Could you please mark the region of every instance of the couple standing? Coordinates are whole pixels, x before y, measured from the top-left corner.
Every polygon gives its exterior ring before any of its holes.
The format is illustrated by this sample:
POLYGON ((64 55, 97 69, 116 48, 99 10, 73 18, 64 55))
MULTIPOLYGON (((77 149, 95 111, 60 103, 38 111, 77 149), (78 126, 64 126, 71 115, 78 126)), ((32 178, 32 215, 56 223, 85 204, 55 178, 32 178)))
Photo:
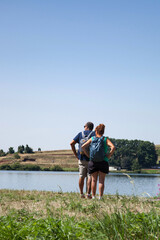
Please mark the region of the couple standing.
POLYGON ((109 171, 108 159, 111 157, 115 150, 115 148, 111 141, 107 138, 103 136, 105 128, 105 124, 99 124, 95 129, 95 131, 92 131, 95 125, 91 122, 87 122, 84 127, 84 131, 77 134, 70 144, 73 152, 76 158, 78 159, 79 163, 79 186, 81 197, 81 198, 85 198, 85 196, 83 192, 84 182, 85 176, 86 178, 88 174, 87 189, 87 198, 95 198, 97 183, 97 179, 99 175, 99 198, 100 200, 103 195, 104 189, 104 184, 105 176, 109 171), (93 148, 95 143, 98 141, 103 141, 104 148, 104 152, 103 156, 100 160, 96 161, 93 160, 90 151, 90 156, 87 150, 87 147, 93 148), (82 146, 82 150, 81 147, 81 143, 85 137, 88 137, 88 139, 82 146), (79 148, 77 153, 75 146, 78 142, 79 148), (110 150, 109 154, 107 153, 108 147, 109 145, 110 150), (92 197, 91 194, 91 189, 92 191, 92 197))

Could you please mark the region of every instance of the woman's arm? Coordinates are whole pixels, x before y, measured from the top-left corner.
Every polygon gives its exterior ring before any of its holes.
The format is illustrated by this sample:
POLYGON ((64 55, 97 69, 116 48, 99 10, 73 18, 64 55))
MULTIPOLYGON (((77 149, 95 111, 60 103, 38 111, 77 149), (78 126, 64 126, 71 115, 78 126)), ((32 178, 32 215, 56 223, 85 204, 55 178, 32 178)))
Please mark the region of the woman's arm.
POLYGON ((82 150, 88 158, 90 157, 87 151, 86 152, 86 147, 89 146, 92 141, 92 138, 89 139, 89 140, 82 145, 82 150))
POLYGON ((108 155, 106 156, 109 158, 112 156, 115 150, 115 147, 111 141, 107 138, 106 143, 110 148, 111 149, 108 155))

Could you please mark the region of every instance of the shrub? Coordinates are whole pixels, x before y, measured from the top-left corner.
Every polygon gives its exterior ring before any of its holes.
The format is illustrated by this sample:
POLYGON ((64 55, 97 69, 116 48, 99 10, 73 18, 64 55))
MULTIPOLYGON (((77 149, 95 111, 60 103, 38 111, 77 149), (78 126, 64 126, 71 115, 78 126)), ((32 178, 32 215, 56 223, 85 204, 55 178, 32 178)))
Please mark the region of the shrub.
POLYGON ((33 153, 33 149, 31 148, 27 145, 26 144, 25 151, 24 149, 25 153, 33 153))
POLYGON ((12 170, 11 166, 7 164, 2 165, 0 166, 0 170, 12 170))
POLYGON ((23 169, 21 170, 34 171, 40 171, 41 169, 41 167, 37 165, 27 164, 29 165, 23 165, 23 169))
POLYGON ((8 151, 9 154, 13 154, 15 152, 13 148, 14 147, 10 147, 8 151))
POLYGON ((50 169, 52 170, 50 171, 63 171, 63 168, 58 165, 56 165, 50 169))
POLYGON ((21 168, 21 164, 19 163, 15 163, 10 166, 12 170, 20 170, 21 168))
POLYGON ((1 148, 0 153, 0 158, 2 156, 6 156, 6 154, 1 148))
POLYGON ((18 153, 16 153, 18 152, 14 153, 14 158, 16 159, 20 159, 20 157, 18 153))
POLYGON ((19 146, 18 147, 18 153, 23 153, 24 151, 24 147, 25 146, 21 145, 19 146))

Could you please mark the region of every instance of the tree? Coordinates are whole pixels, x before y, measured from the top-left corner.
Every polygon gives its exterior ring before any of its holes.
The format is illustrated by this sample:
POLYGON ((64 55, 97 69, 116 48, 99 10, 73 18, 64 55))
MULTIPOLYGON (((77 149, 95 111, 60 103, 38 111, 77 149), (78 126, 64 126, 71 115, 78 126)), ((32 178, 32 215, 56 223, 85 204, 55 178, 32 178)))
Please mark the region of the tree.
POLYGON ((1 148, 0 153, 0 157, 5 156, 6 156, 6 154, 1 148))
POLYGON ((27 145, 26 144, 25 151, 24 149, 25 153, 33 153, 33 149, 31 148, 27 145))
POLYGON ((131 169, 134 171, 136 171, 139 170, 137 171, 141 170, 141 166, 138 161, 138 159, 134 159, 132 163, 131 169))
POLYGON ((8 152, 9 154, 13 154, 15 152, 13 148, 14 147, 10 147, 8 152))
POLYGON ((20 154, 24 153, 24 147, 25 146, 22 145, 18 146, 18 153, 22 153, 20 154))
POLYGON ((121 160, 121 168, 129 170, 131 170, 132 160, 134 160, 130 157, 125 156, 125 158, 124 156, 121 160))
POLYGON ((156 151, 155 146, 154 144, 147 141, 141 141, 138 147, 137 153, 138 161, 141 166, 145 168, 148 168, 156 165, 157 161, 157 156, 158 158, 156 151))
POLYGON ((20 157, 18 153, 16 153, 18 152, 14 153, 14 158, 16 159, 20 159, 20 157))
POLYGON ((155 146, 154 144, 148 141, 135 140, 117 139, 111 139, 113 138, 109 139, 112 141, 116 148, 116 150, 110 160, 110 165, 119 166, 126 168, 131 169, 133 164, 133 169, 134 168, 138 168, 138 166, 148 168, 156 165, 157 161, 157 155, 156 151, 155 146), (135 159, 137 159, 137 163, 136 163, 135 159), (134 162, 134 166, 133 163, 133 161, 134 162))

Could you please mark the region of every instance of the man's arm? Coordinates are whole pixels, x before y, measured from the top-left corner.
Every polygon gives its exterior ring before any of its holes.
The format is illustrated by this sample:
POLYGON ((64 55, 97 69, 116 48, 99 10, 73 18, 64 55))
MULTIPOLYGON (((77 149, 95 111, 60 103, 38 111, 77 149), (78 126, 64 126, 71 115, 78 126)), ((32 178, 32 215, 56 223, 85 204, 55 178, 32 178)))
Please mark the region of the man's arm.
POLYGON ((78 157, 75 146, 76 143, 75 140, 72 140, 71 144, 70 142, 71 148, 76 158, 79 160, 78 157))

